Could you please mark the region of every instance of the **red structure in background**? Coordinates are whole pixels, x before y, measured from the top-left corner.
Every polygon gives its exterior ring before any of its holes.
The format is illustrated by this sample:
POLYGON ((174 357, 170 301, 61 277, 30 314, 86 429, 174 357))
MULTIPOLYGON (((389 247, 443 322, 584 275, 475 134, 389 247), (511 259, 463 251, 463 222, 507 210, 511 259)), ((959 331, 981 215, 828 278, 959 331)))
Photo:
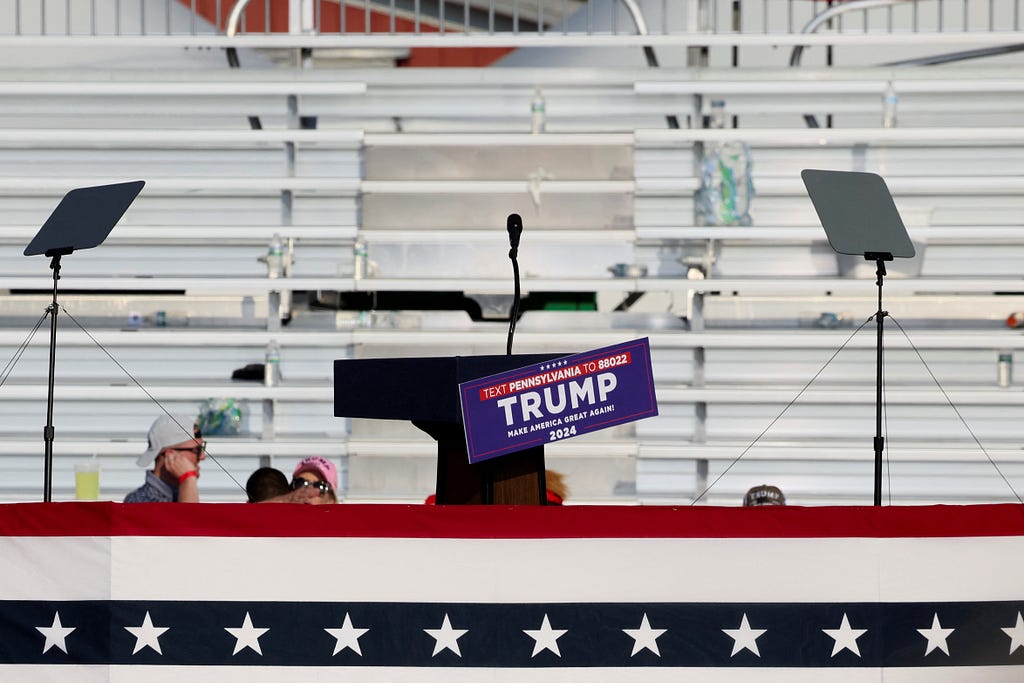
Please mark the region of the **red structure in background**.
MULTIPOLYGON (((426 47, 411 49, 408 57, 399 61, 399 67, 486 67, 514 50, 514 48, 440 48, 426 47)), ((286 33, 288 29, 288 0, 269 0, 269 19, 265 0, 253 0, 244 12, 244 24, 254 32, 286 33)), ((191 9, 193 5, 198 14, 222 30, 226 29, 227 18, 233 4, 220 0, 178 0, 191 9)), ((341 33, 341 17, 342 3, 326 3, 320 2, 320 29, 323 34, 341 33)), ((345 6, 345 33, 361 34, 366 32, 366 11, 360 7, 345 6)), ((383 12, 370 10, 370 33, 391 33, 391 17, 383 12)), ((416 33, 416 23, 409 19, 396 16, 394 22, 394 33, 416 33)), ((439 32, 439 27, 433 23, 426 23, 421 16, 419 28, 420 33, 439 32)))

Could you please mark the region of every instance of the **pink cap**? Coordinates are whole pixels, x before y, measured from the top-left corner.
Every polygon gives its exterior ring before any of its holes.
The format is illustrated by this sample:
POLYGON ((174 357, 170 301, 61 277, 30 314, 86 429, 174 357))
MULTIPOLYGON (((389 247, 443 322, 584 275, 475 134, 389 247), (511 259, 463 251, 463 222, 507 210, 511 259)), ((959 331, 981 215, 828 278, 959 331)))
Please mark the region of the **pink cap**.
POLYGON ((330 484, 332 489, 337 493, 338 487, 338 480, 336 466, 330 461, 322 457, 316 456, 305 458, 298 463, 293 473, 293 479, 302 472, 311 472, 316 474, 322 479, 330 484))

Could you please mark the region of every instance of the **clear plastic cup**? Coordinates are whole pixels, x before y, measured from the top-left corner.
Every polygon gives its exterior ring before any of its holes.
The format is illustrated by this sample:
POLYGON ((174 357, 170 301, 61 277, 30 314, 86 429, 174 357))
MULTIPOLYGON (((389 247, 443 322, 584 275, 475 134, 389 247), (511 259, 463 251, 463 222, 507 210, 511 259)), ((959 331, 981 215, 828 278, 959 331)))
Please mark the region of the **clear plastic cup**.
POLYGON ((100 464, 94 459, 80 463, 76 463, 74 467, 75 479, 75 498, 80 501, 93 500, 99 500, 99 486, 100 464))

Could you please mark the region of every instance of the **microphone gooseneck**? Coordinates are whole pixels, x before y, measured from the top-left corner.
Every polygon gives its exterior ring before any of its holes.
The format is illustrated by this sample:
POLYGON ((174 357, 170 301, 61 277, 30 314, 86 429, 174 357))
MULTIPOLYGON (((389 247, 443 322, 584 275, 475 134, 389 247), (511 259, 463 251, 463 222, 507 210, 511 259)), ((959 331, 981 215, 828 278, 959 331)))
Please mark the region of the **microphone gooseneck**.
POLYGON ((517 258, 520 239, 523 228, 521 216, 513 213, 507 217, 507 228, 510 246, 509 255, 513 268, 514 290, 513 302, 510 312, 510 320, 506 348, 507 355, 512 355, 512 344, 519 311, 521 295, 520 286, 520 276, 517 258))

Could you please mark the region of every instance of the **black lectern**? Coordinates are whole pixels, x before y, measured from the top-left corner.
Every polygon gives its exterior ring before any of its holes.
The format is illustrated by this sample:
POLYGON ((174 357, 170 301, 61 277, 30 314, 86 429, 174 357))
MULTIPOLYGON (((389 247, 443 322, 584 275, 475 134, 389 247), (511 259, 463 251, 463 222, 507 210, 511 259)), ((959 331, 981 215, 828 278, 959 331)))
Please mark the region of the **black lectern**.
POLYGON ((334 361, 335 417, 408 420, 436 440, 438 447, 436 498, 437 504, 545 504, 546 492, 543 447, 536 447, 476 464, 469 463, 461 414, 458 384, 501 372, 561 357, 568 354, 526 354, 522 355, 502 355, 339 360, 334 361))

